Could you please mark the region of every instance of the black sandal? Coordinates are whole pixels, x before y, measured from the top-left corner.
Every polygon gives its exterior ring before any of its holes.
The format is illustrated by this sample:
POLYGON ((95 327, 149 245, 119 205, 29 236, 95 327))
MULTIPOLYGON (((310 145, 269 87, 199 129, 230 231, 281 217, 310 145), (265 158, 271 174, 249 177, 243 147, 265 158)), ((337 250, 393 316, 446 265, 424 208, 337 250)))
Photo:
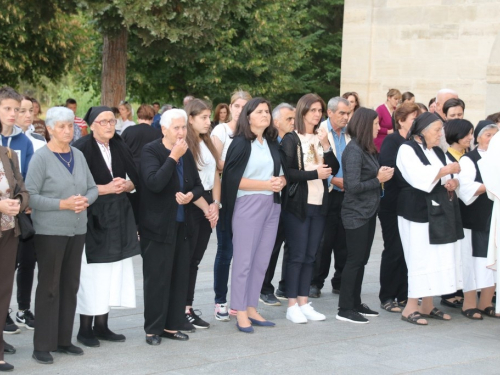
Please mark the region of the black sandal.
POLYGON ((402 315, 401 316, 401 320, 405 321, 412 324, 419 325, 428 325, 428 323, 419 323, 418 320, 423 319, 425 319, 422 314, 421 314, 417 311, 414 312, 405 317, 402 315))
POLYGON ((458 308, 463 306, 463 302, 461 301, 456 300, 450 301, 447 300, 442 298, 440 302, 441 305, 453 308, 458 308))
POLYGON ((461 314, 466 317, 472 320, 483 320, 483 318, 480 310, 476 308, 470 308, 472 309, 465 310, 461 310, 461 314), (478 314, 481 316, 479 317, 474 317, 474 314, 478 314))
POLYGON ((451 320, 451 316, 450 319, 445 319, 444 317, 444 313, 440 310, 435 307, 436 308, 433 308, 429 314, 423 314, 421 315, 425 318, 430 318, 439 320, 443 320, 447 321, 451 320))
POLYGON ((398 299, 398 306, 404 308, 405 308, 407 304, 407 300, 399 301, 398 299))
POLYGON ((490 306, 482 310, 477 309, 480 313, 484 314, 489 317, 500 319, 500 316, 496 315, 495 308, 491 306, 490 306))
POLYGON ((381 303, 380 307, 386 311, 388 312, 395 313, 400 313, 401 311, 401 310, 397 303, 393 300, 388 300, 383 303, 381 303), (396 309, 398 310, 393 310, 396 309))

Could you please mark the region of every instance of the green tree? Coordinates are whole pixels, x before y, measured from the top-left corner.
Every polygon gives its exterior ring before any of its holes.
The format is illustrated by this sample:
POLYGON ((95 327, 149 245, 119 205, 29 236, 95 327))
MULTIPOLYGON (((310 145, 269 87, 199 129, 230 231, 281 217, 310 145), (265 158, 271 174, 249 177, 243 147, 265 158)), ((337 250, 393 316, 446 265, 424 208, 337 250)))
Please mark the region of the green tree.
POLYGON ((313 35, 317 36, 311 39, 312 43, 309 55, 310 64, 304 65, 301 71, 297 72, 297 76, 302 80, 306 82, 308 91, 317 93, 326 100, 332 97, 340 94, 340 81, 341 65, 342 43, 342 33, 344 6, 344 0, 306 0, 307 16, 307 22, 303 25, 302 34, 305 37, 313 35))
POLYGON ((215 101, 227 101, 229 94, 237 88, 248 90, 254 95, 264 96, 272 100, 277 100, 287 93, 304 92, 307 83, 296 78, 294 74, 306 62, 311 43, 310 38, 299 33, 307 13, 299 0, 284 1, 262 0, 254 3, 249 2, 245 3, 245 8, 229 9, 222 19, 210 31, 212 38, 208 44, 206 40, 158 41, 146 47, 131 40, 130 45, 133 51, 129 59, 129 92, 142 101, 152 100, 158 98, 179 103, 182 97, 187 94, 209 98, 215 101))
POLYGON ((155 41, 181 42, 187 39, 197 41, 209 38, 209 31, 219 19, 223 11, 228 5, 228 0, 175 0, 171 1, 153 0, 115 0, 111 3, 106 0, 88 0, 86 4, 97 27, 103 38, 102 49, 101 86, 101 104, 116 105, 118 101, 125 98, 126 92, 127 64, 130 56, 129 37, 134 36, 136 42, 145 47, 149 46, 155 41))
POLYGON ((0 8, 0 83, 16 87, 20 79, 32 83, 38 83, 44 76, 51 80, 56 81, 72 69, 78 70, 80 57, 92 51, 92 47, 88 42, 88 32, 85 28, 85 24, 78 15, 69 15, 63 11, 61 6, 53 2, 41 2, 29 0, 17 2, 1 0, 0 8))

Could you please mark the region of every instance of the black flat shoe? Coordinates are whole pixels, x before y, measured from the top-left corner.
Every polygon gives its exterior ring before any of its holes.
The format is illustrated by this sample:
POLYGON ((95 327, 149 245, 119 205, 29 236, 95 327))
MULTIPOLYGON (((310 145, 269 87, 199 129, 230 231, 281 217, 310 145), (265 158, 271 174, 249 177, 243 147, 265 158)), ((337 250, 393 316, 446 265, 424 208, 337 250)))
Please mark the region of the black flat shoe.
POLYGON ((116 334, 113 332, 109 330, 107 331, 109 332, 105 333, 100 332, 94 328, 93 332, 96 338, 102 340, 114 342, 122 342, 126 341, 126 337, 124 335, 120 334, 116 334))
POLYGON ((36 360, 35 361, 41 364, 53 364, 53 359, 52 355, 48 352, 42 351, 36 351, 36 349, 33 353, 32 358, 36 360))
POLYGON ((99 341, 96 337, 90 338, 85 337, 79 334, 77 336, 77 341, 87 347, 98 347, 100 346, 100 342, 99 341))
POLYGON ((14 368, 14 366, 6 362, 2 364, 0 364, 0 372, 8 372, 13 370, 14 368))
POLYGON ((58 346, 57 350, 55 351, 58 352, 63 353, 71 355, 79 356, 84 354, 84 352, 81 348, 76 346, 72 344, 68 345, 70 346, 58 346))
POLYGON ((16 352, 16 351, 15 347, 9 344, 4 341, 4 354, 15 354, 16 352))
POLYGON ((179 331, 178 331, 175 333, 170 333, 165 331, 161 334, 161 338, 162 337, 174 340, 186 341, 189 340, 189 336, 179 331))
POLYGON ((150 336, 146 335, 146 342, 147 344, 155 346, 160 345, 160 344, 162 340, 160 336, 158 335, 152 335, 150 336))

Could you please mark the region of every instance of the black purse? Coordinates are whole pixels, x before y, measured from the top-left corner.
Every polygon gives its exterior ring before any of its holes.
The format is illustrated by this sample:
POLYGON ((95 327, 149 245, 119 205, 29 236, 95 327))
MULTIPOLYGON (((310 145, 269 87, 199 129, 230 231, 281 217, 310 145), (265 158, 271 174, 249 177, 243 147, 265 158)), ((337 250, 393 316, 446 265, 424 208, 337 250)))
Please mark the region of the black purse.
MULTIPOLYGON (((299 185, 299 182, 293 182, 288 189, 288 195, 289 197, 293 197, 296 193, 299 185)), ((298 164, 299 170, 302 170, 302 161, 300 149, 300 145, 298 143, 297 146, 297 152, 298 164)))
MULTIPOLYGON (((27 240, 34 236, 35 232, 32 222, 30 218, 26 213, 20 212, 17 216, 19 227, 21 232, 20 237, 23 240, 27 240)), ((20 188, 16 180, 16 185, 14 191, 14 197, 20 193, 20 188)), ((12 160, 9 154, 9 160, 14 174, 15 168, 12 160)))

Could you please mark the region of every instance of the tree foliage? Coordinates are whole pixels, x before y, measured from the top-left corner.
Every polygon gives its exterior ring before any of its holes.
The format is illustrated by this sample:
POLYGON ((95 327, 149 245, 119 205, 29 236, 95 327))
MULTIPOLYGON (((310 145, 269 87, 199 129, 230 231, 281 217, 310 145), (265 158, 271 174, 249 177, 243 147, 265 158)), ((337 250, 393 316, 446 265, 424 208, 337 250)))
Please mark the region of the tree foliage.
POLYGON ((52 80, 58 80, 64 72, 76 72, 84 87, 92 86, 95 92, 100 93, 103 35, 111 35, 125 26, 128 32, 127 65, 126 77, 128 98, 138 102, 157 100, 179 104, 186 93, 208 98, 216 102, 227 101, 231 92, 238 87, 276 101, 295 101, 306 92, 316 92, 326 99, 339 93, 343 0, 250 0, 243 2, 228 0, 53 0, 41 3, 27 0, 15 5, 7 5, 7 12, 0 13, 0 73, 4 82, 13 84, 20 76, 29 81, 39 81, 42 74, 52 80))
POLYGON ((40 83, 43 76, 55 82, 69 71, 80 67, 80 57, 88 53, 93 53, 92 47, 89 43, 88 32, 82 19, 77 15, 69 15, 62 9, 66 5, 50 1, 44 2, 29 0, 17 2, 1 0, 0 10, 0 83, 17 86, 19 79, 33 83, 40 83))

